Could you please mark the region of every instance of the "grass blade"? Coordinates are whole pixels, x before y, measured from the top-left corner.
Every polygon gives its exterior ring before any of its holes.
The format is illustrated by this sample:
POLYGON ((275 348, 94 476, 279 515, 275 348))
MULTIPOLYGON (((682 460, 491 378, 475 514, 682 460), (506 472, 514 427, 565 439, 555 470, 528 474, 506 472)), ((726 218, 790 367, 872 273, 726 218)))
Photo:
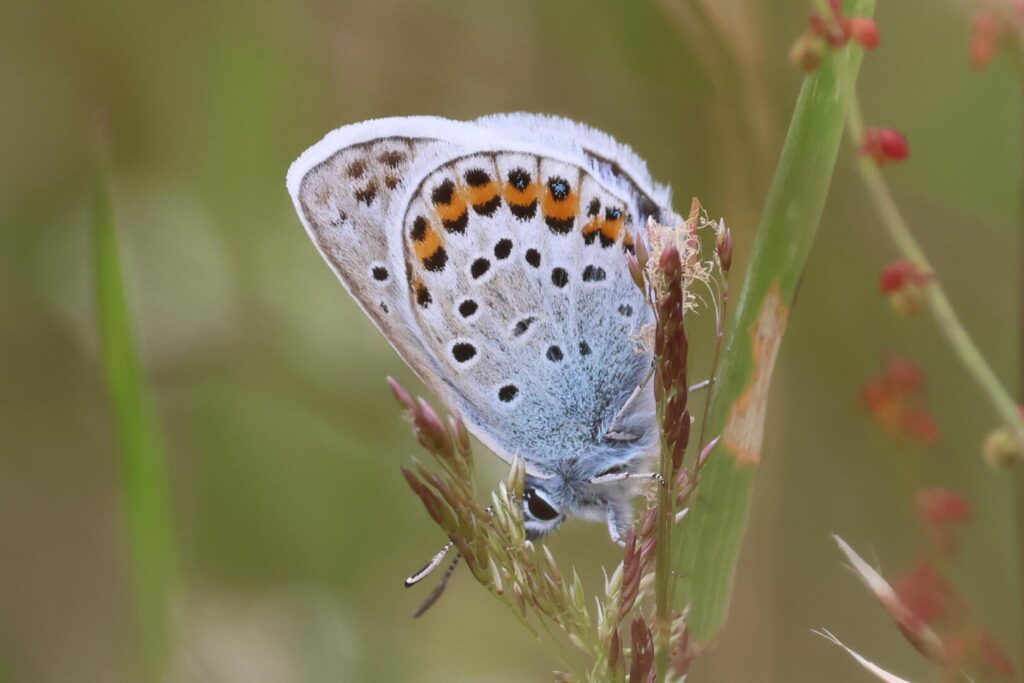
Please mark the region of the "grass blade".
POLYGON ((169 509, 166 467, 157 429, 146 404, 146 393, 137 358, 118 251, 117 239, 105 174, 101 170, 96 191, 93 220, 93 249, 97 321, 101 343, 100 351, 113 413, 119 456, 119 479, 137 619, 137 664, 140 676, 150 680, 160 679, 167 657, 169 599, 174 582, 176 559, 169 509))
MULTIPOLYGON (((860 66, 862 48, 852 46, 834 51, 803 84, 754 242, 751 260, 725 344, 721 368, 708 419, 708 434, 722 437, 703 471, 694 506, 686 521, 674 564, 681 578, 682 602, 690 607, 688 625, 697 647, 709 645, 724 625, 731 594, 734 573, 747 518, 754 475, 759 461, 768 390, 776 357, 797 287, 820 222, 843 132, 845 114, 839 75, 844 68, 853 83, 860 66)), ((857 0, 846 3, 849 15, 871 16, 876 0, 857 0)))

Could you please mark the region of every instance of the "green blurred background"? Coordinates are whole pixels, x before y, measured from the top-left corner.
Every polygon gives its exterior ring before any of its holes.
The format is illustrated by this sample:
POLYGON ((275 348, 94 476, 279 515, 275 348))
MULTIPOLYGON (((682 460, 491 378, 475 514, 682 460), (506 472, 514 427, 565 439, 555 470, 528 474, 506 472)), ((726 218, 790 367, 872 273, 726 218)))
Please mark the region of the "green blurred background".
MULTIPOLYGON (((460 119, 524 109, 570 116, 609 131, 644 155, 656 177, 673 185, 679 210, 696 194, 736 231, 734 291, 738 291, 754 227, 801 79, 785 57, 809 10, 802 0, 487 2, 324 1, 183 3, 16 0, 4 4, 0 26, 0 345, 0 681, 126 680, 134 626, 112 416, 99 362, 91 281, 90 219, 94 174, 89 141, 98 118, 109 127, 113 201, 140 353, 165 442, 181 567, 171 660, 174 681, 546 681, 557 660, 465 574, 457 575, 444 599, 420 621, 409 618, 427 588, 404 590, 400 582, 444 541, 397 471, 416 447, 382 379, 389 373, 419 387, 322 263, 299 226, 283 183, 292 159, 332 127, 372 117, 430 113, 460 119)), ((912 680, 928 679, 930 671, 842 563, 828 533, 837 531, 889 573, 908 566, 927 544, 911 508, 919 484, 943 483, 964 489, 977 510, 953 576, 982 619, 1013 652, 1023 636, 1011 479, 981 465, 979 442, 997 420, 926 319, 897 319, 876 290, 877 274, 894 256, 843 150, 822 227, 779 360, 768 417, 765 451, 727 634, 698 667, 700 681, 864 681, 867 674, 809 630, 827 626, 852 646, 912 680), (943 432, 942 444, 929 450, 893 443, 858 407, 859 388, 893 349, 914 357, 928 374, 928 399, 943 432)), ((861 84, 868 119, 900 128, 911 138, 912 160, 886 172, 962 317, 1001 377, 1017 378, 1022 116, 1015 74, 1003 60, 981 73, 967 64, 968 7, 954 2, 880 2, 881 47, 865 61, 861 84)), ((593 582, 619 555, 601 526, 575 523, 549 541, 557 556, 593 582)), ((695 374, 709 363, 708 315, 694 325, 695 374)), ((504 473, 500 462, 480 451, 479 482, 486 488, 504 473)))

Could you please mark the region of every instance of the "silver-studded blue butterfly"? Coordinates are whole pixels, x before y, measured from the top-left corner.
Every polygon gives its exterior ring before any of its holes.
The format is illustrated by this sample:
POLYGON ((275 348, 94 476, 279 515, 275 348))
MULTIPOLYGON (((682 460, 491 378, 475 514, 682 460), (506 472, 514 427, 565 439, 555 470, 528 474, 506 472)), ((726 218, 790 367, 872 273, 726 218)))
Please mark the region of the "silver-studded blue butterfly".
POLYGON ((649 218, 672 226, 682 221, 671 209, 669 189, 652 181, 642 159, 605 133, 565 119, 529 114, 506 114, 462 122, 433 117, 387 118, 340 127, 301 155, 288 172, 287 185, 309 237, 356 301, 405 361, 448 408, 461 414, 472 432, 506 462, 519 455, 528 469, 522 504, 527 534, 532 539, 556 529, 568 516, 605 520, 613 540, 620 541, 631 521, 636 478, 646 471, 659 439, 650 378, 652 354, 635 340, 641 327, 652 322, 651 309, 629 275, 624 256, 649 218))

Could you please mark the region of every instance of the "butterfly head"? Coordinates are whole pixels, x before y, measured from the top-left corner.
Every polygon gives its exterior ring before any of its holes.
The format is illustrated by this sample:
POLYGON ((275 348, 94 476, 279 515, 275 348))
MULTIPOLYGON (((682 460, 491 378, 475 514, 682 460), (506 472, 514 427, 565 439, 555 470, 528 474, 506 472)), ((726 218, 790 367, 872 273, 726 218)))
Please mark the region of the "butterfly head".
POLYGON ((528 540, 535 540, 554 531, 568 518, 580 518, 606 522, 612 539, 618 543, 624 536, 633 518, 631 500, 647 478, 632 473, 635 466, 644 460, 643 454, 637 450, 633 459, 613 463, 599 459, 585 459, 564 471, 542 478, 528 475, 525 480, 522 500, 524 526, 528 540))
POLYGON ((524 487, 522 499, 524 526, 528 540, 534 540, 555 530, 565 519, 564 505, 557 488, 547 486, 548 481, 527 477, 524 487))

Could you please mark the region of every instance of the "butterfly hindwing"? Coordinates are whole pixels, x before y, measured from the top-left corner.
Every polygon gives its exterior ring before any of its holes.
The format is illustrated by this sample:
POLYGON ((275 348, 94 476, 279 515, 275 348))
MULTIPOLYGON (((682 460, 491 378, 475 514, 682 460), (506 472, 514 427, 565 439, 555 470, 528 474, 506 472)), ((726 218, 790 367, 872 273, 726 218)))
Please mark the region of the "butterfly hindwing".
POLYGON ((414 314, 423 341, 441 369, 438 380, 447 384, 459 409, 480 437, 505 458, 517 451, 534 469, 542 471, 553 454, 582 454, 602 439, 607 424, 644 377, 650 365, 649 355, 639 352, 632 338, 651 317, 640 291, 631 283, 624 256, 629 243, 627 202, 602 187, 585 168, 565 161, 524 153, 497 151, 454 159, 429 173, 410 203, 403 228, 414 314))

